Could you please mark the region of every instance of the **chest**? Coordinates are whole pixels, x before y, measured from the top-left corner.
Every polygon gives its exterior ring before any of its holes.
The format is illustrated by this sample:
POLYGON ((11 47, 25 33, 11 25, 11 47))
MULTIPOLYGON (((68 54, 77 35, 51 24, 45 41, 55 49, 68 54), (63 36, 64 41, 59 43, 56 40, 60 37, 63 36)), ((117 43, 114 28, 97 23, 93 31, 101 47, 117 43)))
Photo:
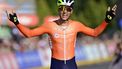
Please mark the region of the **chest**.
POLYGON ((77 32, 75 28, 75 26, 74 28, 71 24, 70 26, 56 26, 52 28, 52 33, 51 33, 54 39, 55 38, 70 38, 76 36, 77 32))

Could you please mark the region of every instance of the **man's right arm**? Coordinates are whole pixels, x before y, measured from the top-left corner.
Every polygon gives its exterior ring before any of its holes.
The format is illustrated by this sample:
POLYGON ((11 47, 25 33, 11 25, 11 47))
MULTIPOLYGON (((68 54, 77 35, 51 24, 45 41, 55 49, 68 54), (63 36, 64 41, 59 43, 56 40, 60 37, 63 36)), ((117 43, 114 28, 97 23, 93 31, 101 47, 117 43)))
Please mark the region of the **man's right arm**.
POLYGON ((32 30, 28 28, 21 24, 17 24, 19 25, 16 25, 18 29, 19 29, 22 34, 23 32, 23 35, 27 37, 31 37, 41 35, 45 33, 48 33, 48 30, 43 26, 37 27, 39 28, 32 29, 32 30))
POLYGON ((46 27, 44 26, 43 25, 37 28, 32 30, 19 23, 16 13, 10 14, 11 13, 8 14, 7 12, 7 15, 10 21, 14 23, 20 31, 20 32, 24 34, 24 36, 29 37, 37 36, 45 33, 48 33, 48 31, 46 27))

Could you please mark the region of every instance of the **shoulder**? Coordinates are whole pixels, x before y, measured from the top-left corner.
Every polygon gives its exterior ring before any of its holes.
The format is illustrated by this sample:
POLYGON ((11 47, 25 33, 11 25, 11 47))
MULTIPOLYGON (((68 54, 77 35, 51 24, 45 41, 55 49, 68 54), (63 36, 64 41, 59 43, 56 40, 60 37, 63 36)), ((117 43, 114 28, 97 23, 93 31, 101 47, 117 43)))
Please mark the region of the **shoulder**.
POLYGON ((83 23, 75 20, 70 20, 70 22, 74 25, 83 25, 83 23))

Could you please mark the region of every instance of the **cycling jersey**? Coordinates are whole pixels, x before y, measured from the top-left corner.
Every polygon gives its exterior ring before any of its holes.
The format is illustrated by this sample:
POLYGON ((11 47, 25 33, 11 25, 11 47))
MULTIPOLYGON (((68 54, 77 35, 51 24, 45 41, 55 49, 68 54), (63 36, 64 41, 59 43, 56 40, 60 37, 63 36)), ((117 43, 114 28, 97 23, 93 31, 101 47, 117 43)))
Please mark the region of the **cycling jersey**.
POLYGON ((69 20, 68 23, 68 25, 63 27, 64 26, 59 26, 61 25, 56 24, 56 22, 52 21, 46 21, 49 23, 45 23, 39 27, 35 29, 31 30, 24 26, 25 25, 19 24, 18 23, 17 27, 26 37, 30 37, 37 36, 41 35, 45 33, 49 34, 52 41, 52 58, 54 58, 60 60, 67 60, 72 59, 75 55, 75 44, 77 33, 79 32, 92 36, 97 36, 106 28, 107 24, 104 20, 101 24, 101 26, 100 24, 97 28, 93 29, 90 28, 77 21, 71 20, 69 20))

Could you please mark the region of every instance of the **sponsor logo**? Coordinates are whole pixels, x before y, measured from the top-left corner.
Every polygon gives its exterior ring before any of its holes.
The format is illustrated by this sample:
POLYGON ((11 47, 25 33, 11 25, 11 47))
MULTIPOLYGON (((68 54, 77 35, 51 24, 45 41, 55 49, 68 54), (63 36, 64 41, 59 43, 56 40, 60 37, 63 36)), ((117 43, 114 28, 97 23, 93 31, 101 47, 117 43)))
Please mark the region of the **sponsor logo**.
POLYGON ((70 37, 75 34, 71 33, 73 34, 63 34, 55 33, 54 36, 54 38, 64 38, 64 36, 70 37))

